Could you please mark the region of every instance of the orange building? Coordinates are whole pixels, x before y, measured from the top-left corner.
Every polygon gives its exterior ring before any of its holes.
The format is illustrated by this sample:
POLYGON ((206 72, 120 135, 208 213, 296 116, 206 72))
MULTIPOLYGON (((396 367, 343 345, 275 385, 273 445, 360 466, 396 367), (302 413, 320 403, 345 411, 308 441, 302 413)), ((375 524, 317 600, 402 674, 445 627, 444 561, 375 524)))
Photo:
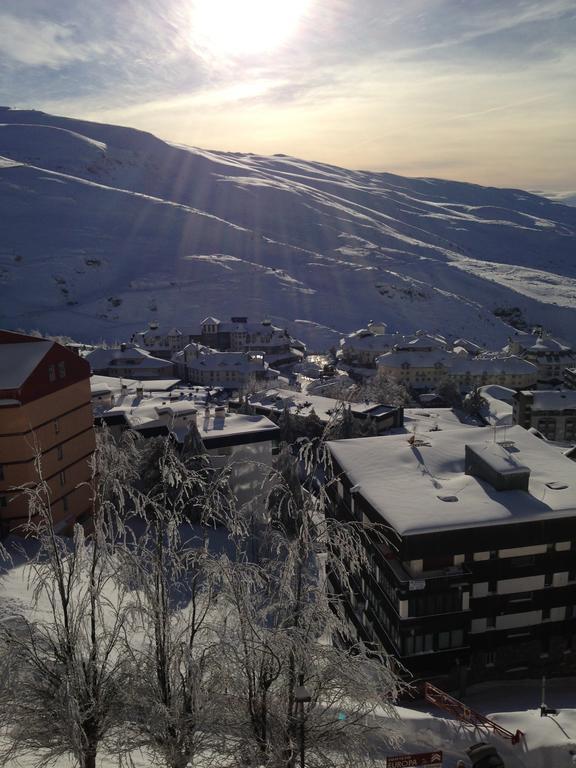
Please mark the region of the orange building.
POLYGON ((90 460, 95 448, 90 386, 90 367, 85 360, 56 342, 7 331, 0 331, 0 536, 17 529, 28 520, 28 504, 25 495, 14 488, 39 481, 34 458, 41 457, 41 475, 49 486, 52 514, 58 531, 65 532, 72 524, 90 513, 91 501, 90 486, 85 484, 91 477, 90 460))

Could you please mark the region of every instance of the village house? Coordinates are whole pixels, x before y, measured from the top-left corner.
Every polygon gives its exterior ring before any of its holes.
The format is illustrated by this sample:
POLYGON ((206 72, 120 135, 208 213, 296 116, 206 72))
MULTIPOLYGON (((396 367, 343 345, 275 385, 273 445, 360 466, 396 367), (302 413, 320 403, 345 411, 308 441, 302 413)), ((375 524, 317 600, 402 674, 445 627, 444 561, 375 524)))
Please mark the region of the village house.
POLYGON ((28 519, 28 500, 17 488, 26 484, 39 482, 36 462, 40 462, 42 478, 49 487, 51 509, 57 531, 65 532, 76 522, 85 519, 91 512, 91 493, 88 484, 91 477, 90 461, 95 447, 90 389, 90 369, 88 364, 74 352, 53 341, 6 331, 0 331, 0 536, 18 530, 28 519))
POLYGON ((575 557, 576 490, 573 463, 555 448, 519 426, 494 428, 458 428, 415 436, 389 436, 335 441, 328 444, 337 480, 333 490, 333 515, 364 524, 370 565, 354 583, 354 591, 345 595, 347 615, 361 639, 397 656, 415 677, 440 681, 443 687, 494 679, 537 677, 542 674, 570 674, 576 671, 576 573, 575 557))

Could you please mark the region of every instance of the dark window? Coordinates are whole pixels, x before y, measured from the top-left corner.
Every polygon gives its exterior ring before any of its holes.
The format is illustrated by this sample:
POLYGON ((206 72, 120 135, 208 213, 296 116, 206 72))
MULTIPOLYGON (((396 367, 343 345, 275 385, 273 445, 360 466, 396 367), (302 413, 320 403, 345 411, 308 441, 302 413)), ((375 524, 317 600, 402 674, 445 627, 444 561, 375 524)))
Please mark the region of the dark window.
POLYGON ((488 583, 488 592, 491 593, 496 593, 497 591, 497 581, 495 580, 490 580, 488 583))
POLYGON ((568 580, 571 581, 576 581, 576 570, 570 570, 568 574, 568 580))
POLYGON ((550 619, 551 611, 550 607, 546 607, 542 609, 542 620, 545 620, 550 619))
POLYGON ((50 382, 54 382, 56 379, 56 371, 55 366, 56 365, 52 364, 48 366, 48 377, 50 382))
POLYGON ((62 460, 63 458, 63 449, 62 445, 58 445, 60 446, 57 446, 57 458, 58 460, 62 460))
POLYGON ((453 566, 453 556, 438 556, 434 557, 424 558, 423 563, 423 571, 439 570, 453 566))
POLYGON ((0 508, 5 508, 7 505, 7 500, 6 496, 2 495, 0 495, 0 508))
POLYGON ((58 419, 54 420, 54 430, 57 435, 60 431, 60 424, 58 419))
POLYGON ((61 487, 62 485, 63 487, 66 481, 65 472, 66 471, 62 470, 59 475, 59 479, 61 487))
POLYGON ((547 546, 547 552, 550 553, 555 551, 555 543, 548 543, 547 546))
POLYGON ((58 364, 58 375, 60 379, 65 378, 66 374, 66 370, 65 363, 64 361, 60 361, 58 364))
POLYGON ((498 551, 490 551, 489 555, 489 559, 492 560, 498 559, 498 551))
POLYGON ((535 564, 535 559, 534 555, 528 555, 524 556, 516 557, 510 559, 510 566, 515 568, 519 568, 529 566, 535 564))
POLYGON ((446 649, 450 647, 450 632, 440 632, 438 635, 438 649, 441 650, 446 649))
POLYGON ((495 628, 496 624, 496 617, 493 615, 486 617, 486 622, 487 628, 495 628))
POLYGON ((544 585, 545 587, 549 587, 552 586, 553 582, 553 574, 551 573, 547 573, 545 574, 544 585))

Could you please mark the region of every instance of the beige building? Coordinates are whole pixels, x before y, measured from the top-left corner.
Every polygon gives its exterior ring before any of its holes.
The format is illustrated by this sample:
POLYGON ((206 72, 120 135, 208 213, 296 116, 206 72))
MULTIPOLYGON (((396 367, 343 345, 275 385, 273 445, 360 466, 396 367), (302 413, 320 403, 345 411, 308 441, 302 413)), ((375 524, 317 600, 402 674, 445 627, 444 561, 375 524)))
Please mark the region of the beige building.
POLYGON ((35 459, 40 459, 41 477, 48 484, 52 514, 58 530, 64 532, 75 522, 89 515, 91 510, 91 490, 85 483, 91 478, 90 462, 95 446, 90 387, 90 369, 88 364, 75 353, 52 341, 0 330, 0 536, 18 530, 28 519, 28 504, 25 495, 16 489, 21 485, 39 482, 35 459))
POLYGON ((431 391, 446 382, 452 382, 460 392, 468 392, 475 388, 489 384, 495 384, 517 390, 533 387, 537 380, 537 367, 531 363, 515 356, 469 358, 459 354, 442 350, 410 351, 404 349, 390 352, 380 356, 377 360, 378 371, 397 380, 408 388, 423 391, 431 391))

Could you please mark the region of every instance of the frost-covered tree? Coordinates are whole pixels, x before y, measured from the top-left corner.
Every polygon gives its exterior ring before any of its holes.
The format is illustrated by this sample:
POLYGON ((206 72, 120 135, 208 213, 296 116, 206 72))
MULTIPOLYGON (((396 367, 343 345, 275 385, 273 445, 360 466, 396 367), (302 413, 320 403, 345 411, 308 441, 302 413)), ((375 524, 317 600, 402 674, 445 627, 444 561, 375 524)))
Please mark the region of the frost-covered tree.
POLYGON ((195 765, 199 756, 219 747, 219 682, 216 662, 219 651, 218 616, 214 607, 214 567, 208 544, 209 526, 226 521, 230 514, 230 498, 226 488, 226 476, 214 476, 207 464, 194 461, 194 457, 178 455, 170 441, 155 445, 156 470, 138 503, 133 538, 117 549, 120 577, 133 588, 130 630, 125 635, 126 654, 130 661, 130 683, 125 703, 129 725, 124 739, 133 747, 145 747, 164 765, 174 768, 195 765), (197 526, 190 523, 191 518, 198 521, 197 526))
POLYGON ((86 537, 82 526, 75 525, 73 539, 59 537, 52 517, 50 488, 43 476, 40 452, 36 457, 37 483, 20 489, 29 499, 28 533, 36 540, 36 553, 27 566, 32 597, 32 610, 0 624, 0 720, 7 736, 0 760, 6 765, 25 754, 34 766, 44 765, 64 755, 72 756, 82 768, 94 768, 100 747, 116 751, 118 729, 122 722, 121 693, 127 681, 127 669, 120 642, 125 624, 126 592, 116 584, 113 540, 118 528, 118 513, 130 502, 128 489, 133 481, 134 442, 127 436, 120 450, 105 432, 100 438, 93 458, 92 489, 92 532, 86 537))
POLYGON ((276 484, 270 495, 270 521, 259 564, 225 558, 220 559, 220 602, 227 606, 227 621, 221 629, 224 649, 219 656, 228 695, 238 704, 226 727, 245 765, 295 766, 303 733, 307 746, 307 765, 321 768, 334 765, 371 765, 378 742, 394 741, 393 734, 383 733, 380 725, 369 719, 378 706, 391 716, 393 712, 391 704, 402 685, 389 659, 358 642, 348 626, 340 593, 351 588, 351 576, 368 563, 361 530, 356 524, 343 523, 326 515, 326 489, 329 467, 321 445, 306 445, 301 448, 300 462, 306 476, 296 485, 292 474, 284 472, 275 478, 276 484), (303 710, 295 695, 301 684, 309 690, 311 701, 303 710))

